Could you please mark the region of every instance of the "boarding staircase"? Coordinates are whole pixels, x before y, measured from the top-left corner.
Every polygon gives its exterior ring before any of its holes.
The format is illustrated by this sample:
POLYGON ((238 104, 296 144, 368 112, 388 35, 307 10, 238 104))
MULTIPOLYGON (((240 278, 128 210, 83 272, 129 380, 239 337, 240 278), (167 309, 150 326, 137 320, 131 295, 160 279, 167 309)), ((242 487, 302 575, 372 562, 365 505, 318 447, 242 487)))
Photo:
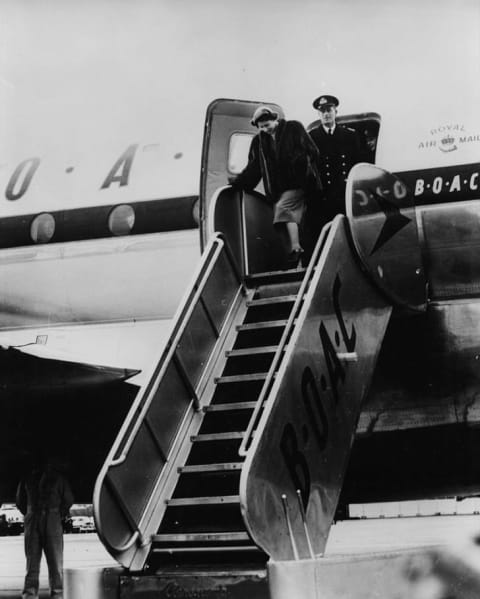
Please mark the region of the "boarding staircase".
MULTIPOLYGON (((245 254, 232 251, 227 234, 213 234, 196 273, 175 318, 170 340, 155 362, 98 477, 94 495, 94 509, 98 533, 109 552, 129 571, 157 576, 194 570, 197 574, 219 568, 229 572, 264 566, 267 559, 280 560, 311 558, 323 554, 333 520, 363 399, 367 392, 393 305, 402 301, 395 283, 395 266, 402 255, 417 279, 410 287, 405 303, 418 303, 418 256, 408 247, 394 249, 394 259, 383 258, 384 268, 369 272, 366 246, 375 242, 375 236, 351 238, 356 226, 340 215, 322 233, 308 267, 282 271, 254 272, 246 266, 245 254)), ((400 270, 402 289, 407 276, 405 268, 400 270)), ((372 216, 368 213, 366 223, 372 229, 372 216)), ((237 239, 232 245, 244 249, 237 239)))
POLYGON ((203 416, 199 431, 190 437, 191 448, 184 465, 178 468, 178 480, 171 498, 166 499, 166 510, 157 534, 153 535, 151 552, 147 564, 159 567, 167 561, 198 563, 206 560, 218 562, 265 562, 266 554, 258 548, 247 531, 241 515, 239 491, 240 475, 245 458, 239 451, 266 381, 274 381, 282 355, 285 351, 291 329, 287 329, 288 321, 300 310, 305 288, 299 296, 306 270, 292 270, 255 275, 246 278, 244 305, 232 325, 236 333, 231 346, 224 351, 225 361, 220 375, 214 377, 213 394, 208 404, 202 407, 203 416))
POLYGON ((222 235, 217 233, 206 250, 202 263, 180 309, 172 336, 148 383, 141 392, 98 479, 95 494, 98 532, 105 544, 122 563, 135 570, 147 567, 156 571, 164 565, 220 562, 264 563, 268 556, 253 541, 242 518, 239 492, 240 476, 247 452, 246 445, 253 437, 267 397, 276 379, 315 270, 314 267, 254 274, 243 278, 238 271, 237 263, 222 235), (139 525, 140 520, 150 530, 147 543, 139 525), (167 430, 172 411, 176 412, 172 430, 167 430), (138 482, 143 488, 142 496, 138 492, 138 482))

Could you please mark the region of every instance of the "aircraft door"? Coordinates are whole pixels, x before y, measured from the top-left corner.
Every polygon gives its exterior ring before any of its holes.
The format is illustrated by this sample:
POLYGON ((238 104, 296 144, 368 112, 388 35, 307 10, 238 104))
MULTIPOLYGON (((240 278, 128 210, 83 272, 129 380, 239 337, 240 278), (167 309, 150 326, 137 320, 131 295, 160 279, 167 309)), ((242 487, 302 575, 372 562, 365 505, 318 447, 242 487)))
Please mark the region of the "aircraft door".
MULTIPOLYGON (((247 163, 249 150, 252 139, 258 131, 250 122, 254 110, 264 103, 238 100, 219 99, 212 101, 207 110, 203 142, 200 199, 201 243, 203 250, 212 232, 223 232, 244 273, 262 272, 273 268, 280 262, 281 247, 272 225, 272 209, 264 197, 262 183, 254 193, 242 193, 228 186, 228 177, 240 173, 247 163)), ((267 104, 283 118, 283 111, 277 104, 267 104)))
MULTIPOLYGON (((362 150, 362 161, 369 163, 375 163, 376 157, 376 151, 380 130, 381 118, 379 114, 374 112, 363 113, 338 116, 336 120, 338 124, 355 130, 360 141, 362 150)), ((310 123, 307 129, 309 132, 313 129, 321 125, 321 121, 318 119, 310 123)))

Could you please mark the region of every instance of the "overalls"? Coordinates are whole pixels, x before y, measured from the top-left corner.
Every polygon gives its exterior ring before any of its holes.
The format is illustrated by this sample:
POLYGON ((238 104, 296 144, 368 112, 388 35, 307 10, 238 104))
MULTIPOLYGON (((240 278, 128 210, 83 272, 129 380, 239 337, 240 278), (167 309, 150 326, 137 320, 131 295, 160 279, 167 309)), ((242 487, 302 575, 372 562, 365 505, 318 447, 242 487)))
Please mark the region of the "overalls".
POLYGON ((26 559, 26 574, 22 599, 38 599, 40 564, 43 550, 48 566, 50 591, 51 597, 62 599, 63 595, 63 530, 62 519, 66 516, 73 501, 73 497, 69 486, 65 478, 53 470, 34 473, 19 485, 17 493, 17 504, 20 510, 25 514, 24 523, 24 543, 26 559))

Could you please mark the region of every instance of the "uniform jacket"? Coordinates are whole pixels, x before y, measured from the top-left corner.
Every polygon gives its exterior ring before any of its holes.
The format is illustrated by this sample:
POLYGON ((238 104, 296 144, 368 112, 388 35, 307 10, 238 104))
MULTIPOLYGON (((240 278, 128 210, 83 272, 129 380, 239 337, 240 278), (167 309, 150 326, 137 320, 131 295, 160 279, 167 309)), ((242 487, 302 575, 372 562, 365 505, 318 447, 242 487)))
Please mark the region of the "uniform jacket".
POLYGON ((67 480, 60 474, 52 469, 34 471, 23 481, 18 486, 16 497, 16 503, 18 508, 24 515, 28 513, 34 514, 44 512, 58 512, 61 518, 66 517, 73 502, 73 495, 67 480))
POLYGON ((344 200, 346 179, 351 168, 357 163, 363 160, 363 154, 361 144, 357 133, 352 129, 336 125, 333 135, 328 135, 322 125, 310 131, 310 135, 319 150, 320 158, 320 172, 325 191, 326 198, 331 202, 335 203, 336 213, 345 211, 344 200))
POLYGON ((301 123, 297 121, 280 119, 275 134, 275 139, 269 134, 261 131, 253 138, 249 152, 248 163, 244 170, 232 181, 233 185, 248 190, 253 190, 262 178, 266 194, 272 201, 276 202, 284 191, 294 189, 303 189, 307 194, 318 193, 322 186, 319 173, 318 152, 311 139, 301 123))

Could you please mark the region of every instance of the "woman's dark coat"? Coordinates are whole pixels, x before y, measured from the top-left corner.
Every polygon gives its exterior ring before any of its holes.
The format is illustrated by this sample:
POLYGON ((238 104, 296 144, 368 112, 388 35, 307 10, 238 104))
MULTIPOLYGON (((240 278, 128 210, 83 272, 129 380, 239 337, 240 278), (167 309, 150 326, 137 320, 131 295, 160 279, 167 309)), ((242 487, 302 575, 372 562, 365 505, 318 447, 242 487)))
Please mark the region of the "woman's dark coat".
POLYGON ((261 131, 253 138, 249 152, 248 164, 245 168, 231 183, 236 186, 246 190, 253 190, 262 178, 266 195, 275 203, 284 191, 294 189, 302 189, 309 195, 319 193, 322 189, 318 167, 319 155, 317 148, 301 123, 295 120, 287 121, 281 118, 275 133, 275 139, 268 133, 261 131))

